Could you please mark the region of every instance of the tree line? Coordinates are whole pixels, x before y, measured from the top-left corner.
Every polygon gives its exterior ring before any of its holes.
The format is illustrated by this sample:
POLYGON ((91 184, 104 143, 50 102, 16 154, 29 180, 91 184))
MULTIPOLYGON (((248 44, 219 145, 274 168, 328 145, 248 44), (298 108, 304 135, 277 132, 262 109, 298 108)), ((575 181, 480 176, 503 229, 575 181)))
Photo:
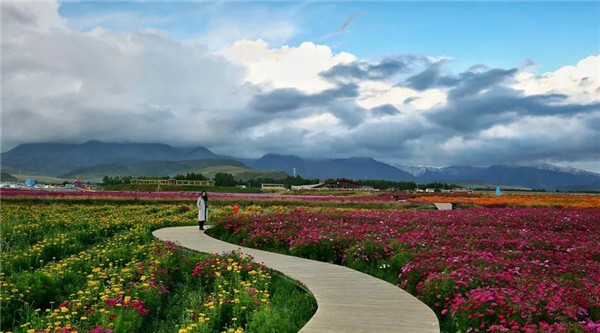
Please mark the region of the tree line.
MULTIPOLYGON (((319 179, 306 179, 299 176, 288 176, 284 179, 264 178, 256 178, 244 181, 235 178, 234 174, 218 172, 213 178, 216 186, 230 187, 237 186, 245 186, 249 188, 260 188, 262 183, 271 183, 282 184, 285 188, 289 189, 293 186, 315 184, 320 183, 319 179)), ((367 180, 360 180, 359 183, 365 186, 370 186, 375 189, 384 190, 394 190, 398 191, 431 188, 438 190, 460 187, 459 185, 437 182, 425 184, 417 184, 412 181, 367 180)), ((104 176, 102 185, 107 185, 130 184, 133 177, 129 176, 114 176, 116 177, 104 176)), ((177 180, 209 180, 209 178, 199 173, 190 172, 185 174, 178 174, 173 178, 177 180)), ((169 179, 172 177, 166 176, 159 177, 137 177, 137 179, 169 179)))

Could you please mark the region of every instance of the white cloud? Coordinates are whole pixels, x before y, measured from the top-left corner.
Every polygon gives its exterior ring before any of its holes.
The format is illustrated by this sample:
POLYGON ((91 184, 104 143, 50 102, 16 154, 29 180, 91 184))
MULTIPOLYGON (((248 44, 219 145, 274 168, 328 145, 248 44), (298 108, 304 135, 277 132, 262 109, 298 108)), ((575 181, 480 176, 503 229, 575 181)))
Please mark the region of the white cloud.
MULTIPOLYGON (((235 133, 232 129, 255 121, 253 113, 240 113, 255 90, 243 85, 244 69, 233 65, 221 57, 210 54, 206 46, 195 43, 179 43, 171 39, 167 33, 153 29, 120 34, 99 28, 87 33, 38 26, 32 27, 28 20, 13 20, 3 27, 2 70, 3 103, 2 108, 2 146, 24 142, 47 141, 83 141, 89 139, 148 142, 153 141, 186 144, 194 143, 215 144, 230 140, 235 133)), ((15 16, 29 14, 29 7, 11 3, 15 16)))
POLYGON ((360 96, 357 101, 360 106, 367 108, 371 108, 386 104, 392 104, 401 110, 406 109, 406 105, 410 105, 411 108, 418 110, 425 110, 442 106, 447 102, 447 93, 440 89, 431 89, 420 92, 409 88, 401 87, 395 87, 391 84, 386 82, 365 81, 360 84, 360 96))
POLYGON ((262 40, 251 41, 247 40, 236 41, 232 46, 223 48, 220 54, 234 63, 246 66, 247 70, 246 80, 254 84, 263 86, 270 89, 283 88, 294 88, 309 93, 316 93, 335 86, 319 76, 320 73, 338 64, 350 62, 356 59, 353 55, 346 53, 333 54, 332 50, 327 45, 317 45, 311 42, 306 42, 297 47, 283 46, 279 48, 269 48, 269 44, 262 40))
POLYGON ((518 73, 515 77, 516 81, 512 88, 521 90, 527 95, 556 93, 560 94, 564 94, 568 96, 568 102, 579 102, 583 103, 596 102, 600 101, 600 55, 595 56, 590 56, 580 61, 574 66, 565 66, 553 72, 548 72, 540 75, 536 75, 523 71, 518 73))
POLYGON ((587 131, 585 124, 586 117, 571 117, 547 116, 527 116, 509 124, 495 125, 480 132, 479 137, 483 139, 515 139, 572 140, 577 137, 586 136, 582 131, 587 131))
POLYGON ((444 152, 451 155, 456 154, 466 151, 471 151, 475 149, 479 149, 485 144, 481 140, 469 139, 459 135, 451 137, 444 142, 441 146, 444 152))

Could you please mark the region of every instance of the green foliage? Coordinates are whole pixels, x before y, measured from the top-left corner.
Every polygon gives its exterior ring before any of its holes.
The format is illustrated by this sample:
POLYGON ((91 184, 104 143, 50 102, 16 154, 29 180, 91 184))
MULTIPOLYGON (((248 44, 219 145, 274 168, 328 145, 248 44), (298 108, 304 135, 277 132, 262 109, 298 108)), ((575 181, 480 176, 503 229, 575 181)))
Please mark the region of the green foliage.
POLYGON ((361 180, 360 182, 362 185, 371 186, 376 189, 385 190, 403 191, 406 190, 414 190, 417 186, 415 182, 396 181, 380 180, 361 180))
POLYGON ((214 176, 215 185, 218 186, 236 186, 237 182, 232 174, 226 173, 220 173, 222 172, 218 173, 214 176))
POLYGON ((12 182, 16 182, 17 180, 17 178, 10 174, 5 172, 1 172, 0 175, 0 181, 12 182))
POLYGON ((108 176, 104 176, 103 178, 102 185, 111 185, 126 184, 130 184, 132 177, 130 176, 124 176, 122 177, 118 176, 112 177, 108 176))
POLYGON ((189 172, 184 175, 180 174, 177 174, 174 178, 174 179, 179 180, 208 180, 208 178, 204 176, 200 173, 189 172))

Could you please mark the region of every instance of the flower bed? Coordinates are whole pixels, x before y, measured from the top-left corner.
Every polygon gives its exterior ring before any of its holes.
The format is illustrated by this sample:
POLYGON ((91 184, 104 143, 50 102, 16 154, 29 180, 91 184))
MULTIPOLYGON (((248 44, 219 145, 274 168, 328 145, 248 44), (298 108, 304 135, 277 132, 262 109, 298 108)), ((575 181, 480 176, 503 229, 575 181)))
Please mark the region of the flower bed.
POLYGON ((1 208, 2 218, 1 233, 2 249, 0 281, 1 325, 2 331, 32 332, 205 332, 224 331, 241 332, 255 328, 290 332, 297 331, 312 314, 314 302, 308 294, 298 292, 295 284, 289 281, 282 285, 283 278, 271 275, 270 270, 236 253, 217 255, 186 254, 174 244, 154 241, 149 232, 160 227, 195 224, 195 212, 180 205, 173 204, 141 205, 72 204, 58 203, 47 205, 28 203, 3 202, 1 208), (303 314, 286 313, 290 305, 279 300, 274 301, 272 295, 281 292, 295 300, 303 314), (272 320, 264 322, 264 316, 269 316, 272 320))
POLYGON ((473 205, 489 207, 542 207, 565 208, 600 208, 600 195, 584 194, 511 194, 498 196, 486 194, 475 195, 453 194, 440 195, 436 194, 434 195, 422 195, 409 200, 414 203, 422 203, 449 202, 465 205, 473 205))
MULTIPOLYGON (((71 190, 51 190, 29 189, 1 189, 2 197, 9 198, 38 198, 61 199, 128 199, 151 200, 194 200, 198 198, 200 192, 135 192, 113 191, 93 191, 71 190)), ((379 195, 364 195, 352 197, 344 196, 298 195, 264 194, 240 193, 232 193, 210 192, 209 196, 211 200, 223 201, 233 201, 237 200, 250 201, 262 201, 266 200, 289 201, 343 202, 390 202, 395 201, 394 197, 403 196, 410 197, 406 195, 377 194, 379 195)))
POLYGON ((275 213, 250 216, 226 217, 208 232, 219 238, 249 246, 347 265, 392 282, 414 294, 433 309, 440 319, 443 329, 449 331, 578 331, 598 332, 600 326, 600 209, 579 210, 524 208, 502 208, 449 211, 335 211, 315 212, 300 210, 290 213, 275 213))

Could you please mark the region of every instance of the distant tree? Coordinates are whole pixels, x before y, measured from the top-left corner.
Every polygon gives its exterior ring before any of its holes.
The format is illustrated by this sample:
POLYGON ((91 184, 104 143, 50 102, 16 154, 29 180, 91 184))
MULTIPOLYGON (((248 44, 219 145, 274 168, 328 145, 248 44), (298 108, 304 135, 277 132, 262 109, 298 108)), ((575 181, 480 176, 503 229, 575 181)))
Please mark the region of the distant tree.
POLYGON ((385 190, 393 190, 397 191, 404 190, 413 190, 417 187, 416 183, 412 182, 400 181, 376 180, 362 180, 359 182, 363 185, 371 186, 376 189, 385 190))
POLYGON ((111 185, 126 184, 130 184, 131 182, 132 177, 130 176, 126 176, 122 177, 118 176, 112 177, 108 176, 104 176, 103 178, 102 185, 104 186, 111 185))
POLYGON ((174 177, 174 179, 179 180, 207 180, 208 178, 199 173, 195 173, 191 172, 190 173, 186 173, 186 175, 179 174, 174 177))
POLYGON ((234 186, 238 184, 233 175, 228 173, 224 173, 218 172, 214 177, 215 185, 218 186, 234 186))
POLYGON ((434 188, 437 193, 443 189, 461 188, 465 187, 456 184, 452 184, 437 182, 432 182, 434 183, 420 184, 417 187, 421 189, 432 188, 434 188))
POLYGON ((103 178, 102 185, 112 185, 112 177, 108 176, 104 176, 103 178))

